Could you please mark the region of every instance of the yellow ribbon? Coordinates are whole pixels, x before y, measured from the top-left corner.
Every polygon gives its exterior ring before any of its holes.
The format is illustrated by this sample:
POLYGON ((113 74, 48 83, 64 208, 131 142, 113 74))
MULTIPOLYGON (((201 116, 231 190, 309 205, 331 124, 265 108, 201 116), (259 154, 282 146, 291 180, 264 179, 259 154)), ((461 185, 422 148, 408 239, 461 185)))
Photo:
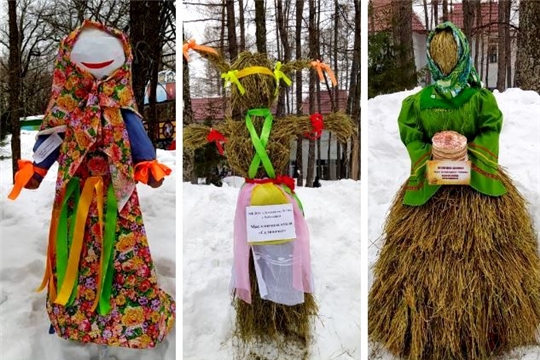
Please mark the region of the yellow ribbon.
POLYGON ((229 83, 233 83, 237 85, 238 89, 242 95, 245 93, 245 89, 240 83, 238 79, 251 75, 258 74, 268 75, 273 77, 276 75, 271 70, 266 67, 262 66, 252 66, 239 70, 232 70, 222 74, 221 76, 225 81, 225 87, 229 83))
POLYGON ((261 66, 253 66, 242 69, 238 72, 237 77, 240 78, 250 75, 259 74, 268 75, 274 77, 274 73, 269 69, 267 67, 261 66))
POLYGON ((275 66, 274 70, 274 74, 276 81, 276 89, 275 93, 277 94, 279 90, 279 83, 280 79, 283 79, 287 86, 290 86, 292 83, 290 79, 281 71, 281 62, 278 61, 275 66))
POLYGON ((317 71, 320 81, 324 80, 323 70, 327 72, 330 78, 333 85, 335 86, 337 83, 337 81, 333 72, 329 66, 319 60, 317 60, 311 62, 311 66, 315 68, 317 71))
POLYGON ((225 81, 225 86, 226 86, 230 83, 235 83, 238 88, 239 92, 243 95, 245 93, 245 89, 244 88, 239 81, 237 76, 239 72, 238 70, 232 70, 225 73, 224 72, 221 76, 225 81))
MULTIPOLYGON (((76 213, 74 236, 70 251, 65 277, 54 303, 65 306, 69 300, 73 291, 74 285, 78 275, 79 262, 84 238, 86 221, 89 211, 90 206, 92 202, 94 189, 96 193, 99 230, 98 239, 103 245, 103 210, 104 206, 103 195, 103 182, 101 177, 91 177, 86 180, 81 196, 79 206, 76 213)), ((92 308, 93 312, 98 305, 102 275, 100 271, 96 282, 97 286, 95 299, 92 308)))

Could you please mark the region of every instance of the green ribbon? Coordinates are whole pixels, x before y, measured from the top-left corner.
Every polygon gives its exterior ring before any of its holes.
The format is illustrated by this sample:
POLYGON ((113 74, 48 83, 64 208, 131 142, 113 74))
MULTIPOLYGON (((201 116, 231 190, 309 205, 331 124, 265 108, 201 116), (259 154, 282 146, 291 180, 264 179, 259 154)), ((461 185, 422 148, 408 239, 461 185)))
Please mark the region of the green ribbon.
POLYGON ((249 178, 255 178, 258 169, 259 169, 261 162, 267 174, 271 178, 275 178, 275 172, 267 153, 266 148, 272 125, 273 118, 269 108, 261 108, 259 109, 254 109, 248 110, 245 118, 247 127, 251 137, 256 153, 250 165, 248 173, 249 178), (265 117, 260 138, 251 120, 251 116, 256 116, 265 117))
MULTIPOLYGON (((60 218, 59 216, 56 244, 56 260, 57 282, 57 288, 61 289, 66 273, 70 247, 73 238, 75 223, 74 218, 69 225, 69 232, 68 229, 68 201, 73 195, 73 213, 75 213, 80 199, 80 180, 77 178, 72 178, 66 186, 65 194, 62 200, 60 218)), ((74 287, 75 291, 71 295, 68 305, 74 302, 78 280, 77 278, 74 287)))
POLYGON ((278 61, 275 66, 274 73, 274 74, 276 81, 276 87, 275 94, 277 95, 279 91, 279 83, 280 79, 284 79, 283 80, 289 87, 292 83, 291 81, 281 70, 281 66, 282 66, 281 62, 278 61))
MULTIPOLYGON (((114 270, 113 261, 114 246, 116 230, 118 207, 112 183, 109 187, 107 194, 105 224, 103 243, 103 261, 101 270, 102 278, 101 294, 97 294, 100 298, 98 305, 99 314, 103 316, 108 314, 111 309, 110 302, 110 298, 112 290, 112 283, 114 270)), ((67 185, 66 192, 61 206, 56 243, 57 288, 60 289, 64 280, 67 268, 68 259, 74 232, 75 220, 74 216, 68 217, 68 202, 73 196, 73 215, 76 214, 81 193, 80 184, 80 179, 76 178, 72 178, 67 185), (70 220, 69 232, 68 229, 68 220, 70 220)), ((71 306, 76 298, 78 282, 78 277, 76 277, 74 289, 66 306, 71 306)))
POLYGON ((102 282, 100 298, 98 305, 99 314, 103 316, 108 314, 111 309, 110 302, 112 287, 112 283, 114 270, 113 261, 114 246, 117 221, 117 214, 118 208, 112 183, 108 188, 107 197, 106 208, 105 225, 103 245, 103 259, 101 275, 102 273, 102 282))
POLYGON ((226 86, 230 83, 235 83, 238 88, 239 92, 244 96, 245 90, 244 88, 239 81, 237 76, 238 72, 238 70, 232 70, 222 74, 221 76, 225 81, 225 86, 226 86))

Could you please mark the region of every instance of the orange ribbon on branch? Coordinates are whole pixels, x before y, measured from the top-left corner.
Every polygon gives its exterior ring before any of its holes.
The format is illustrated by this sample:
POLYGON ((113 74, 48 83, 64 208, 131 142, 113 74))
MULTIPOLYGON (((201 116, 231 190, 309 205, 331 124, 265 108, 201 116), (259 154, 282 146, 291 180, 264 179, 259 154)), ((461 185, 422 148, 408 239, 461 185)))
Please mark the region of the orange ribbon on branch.
POLYGON ((335 76, 329 65, 328 65, 324 63, 319 60, 316 60, 311 62, 311 66, 316 69, 320 80, 323 81, 324 79, 323 71, 327 72, 330 78, 333 85, 333 86, 337 85, 337 81, 335 76))
POLYGON ((216 145, 218 149, 219 155, 223 155, 224 152, 223 145, 227 140, 223 134, 222 134, 218 131, 212 128, 208 134, 207 137, 207 141, 210 142, 215 142, 216 145))
POLYGON ((195 51, 200 51, 213 54, 218 55, 217 51, 214 49, 210 47, 196 44, 195 40, 193 39, 192 39, 187 42, 183 44, 183 54, 187 61, 189 61, 189 57, 188 53, 190 49, 197 50, 195 51))
POLYGON ((315 113, 310 116, 310 119, 312 127, 312 131, 308 133, 308 132, 304 133, 304 136, 312 140, 315 140, 321 137, 324 126, 323 116, 319 113, 315 113))
POLYGON ((150 172, 154 178, 157 182, 161 181, 164 177, 169 175, 173 171, 165 165, 160 163, 155 160, 147 161, 141 162, 135 165, 135 180, 143 183, 147 185, 149 177, 150 172))

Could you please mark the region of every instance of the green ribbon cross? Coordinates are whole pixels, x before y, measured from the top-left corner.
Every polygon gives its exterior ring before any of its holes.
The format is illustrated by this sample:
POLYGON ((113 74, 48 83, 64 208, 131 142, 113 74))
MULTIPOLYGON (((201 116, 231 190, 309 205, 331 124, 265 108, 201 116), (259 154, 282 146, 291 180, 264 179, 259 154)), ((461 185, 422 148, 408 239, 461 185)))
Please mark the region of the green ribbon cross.
POLYGON ((248 110, 245 118, 247 127, 251 137, 256 153, 250 165, 248 174, 251 179, 255 178, 258 169, 259 169, 261 162, 267 174, 271 178, 275 178, 275 172, 267 153, 266 148, 272 127, 273 118, 269 108, 261 108, 259 109, 254 109, 248 110), (257 116, 264 117, 264 121, 260 137, 257 133, 252 121, 251 116, 257 116))

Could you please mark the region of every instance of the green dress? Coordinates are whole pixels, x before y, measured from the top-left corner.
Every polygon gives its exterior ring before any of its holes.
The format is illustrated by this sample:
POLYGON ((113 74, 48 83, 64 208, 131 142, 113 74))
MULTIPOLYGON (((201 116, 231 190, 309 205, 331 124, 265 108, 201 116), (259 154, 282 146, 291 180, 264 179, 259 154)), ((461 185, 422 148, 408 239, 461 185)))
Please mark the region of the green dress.
POLYGON ((469 153, 469 157, 472 163, 471 170, 471 187, 484 194, 492 196, 500 196, 507 192, 498 176, 498 148, 499 136, 502 126, 502 114, 498 108, 496 101, 492 93, 486 89, 468 88, 461 92, 457 97, 450 99, 440 97, 431 85, 418 93, 405 99, 398 120, 399 129, 402 142, 406 145, 411 161, 411 175, 407 185, 404 204, 411 205, 423 205, 440 189, 441 185, 429 185, 425 176, 426 164, 431 155, 431 138, 438 132, 446 130, 454 130, 467 137, 469 153))
POLYGON ((452 99, 441 99, 431 86, 404 100, 398 122, 401 138, 411 158, 411 175, 395 198, 384 227, 384 245, 374 266, 374 282, 369 295, 369 339, 381 344, 395 355, 407 359, 461 359, 465 360, 488 359, 518 346, 536 343, 535 333, 540 321, 540 259, 538 255, 538 240, 524 200, 503 170, 498 165, 498 139, 502 124, 502 115, 492 94, 485 89, 468 88, 452 99), (471 186, 429 186, 425 176, 425 162, 431 158, 431 137, 442 130, 455 130, 468 138, 468 156, 472 163, 471 186))

